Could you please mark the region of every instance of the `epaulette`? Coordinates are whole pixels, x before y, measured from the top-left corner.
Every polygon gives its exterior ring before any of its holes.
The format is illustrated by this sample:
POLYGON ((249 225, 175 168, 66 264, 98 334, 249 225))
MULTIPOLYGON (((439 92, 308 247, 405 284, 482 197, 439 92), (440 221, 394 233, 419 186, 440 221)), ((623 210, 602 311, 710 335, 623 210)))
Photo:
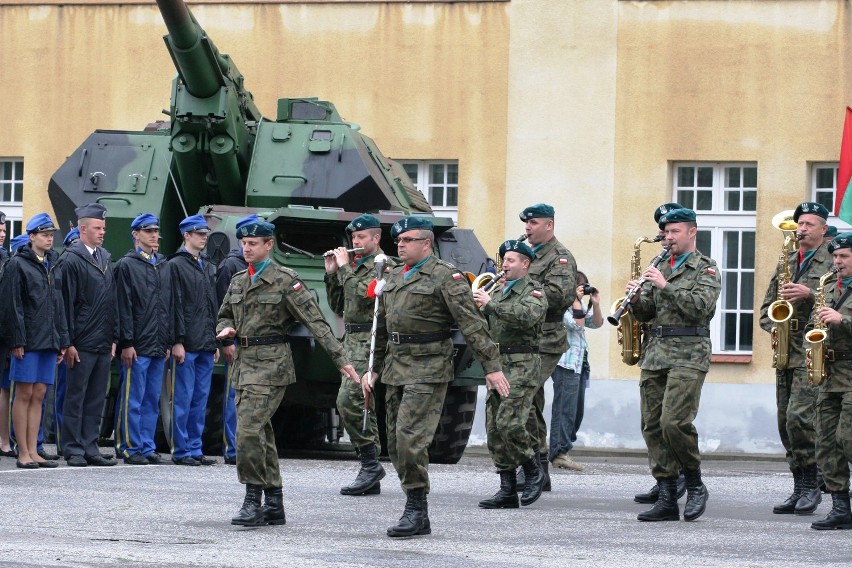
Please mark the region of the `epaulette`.
POLYGON ((292 278, 297 279, 299 278, 299 274, 295 271, 289 268, 273 263, 272 265, 276 267, 277 270, 286 274, 292 278))
POLYGON ((450 270, 451 271, 458 271, 459 269, 454 265, 450 263, 440 259, 437 259, 437 264, 442 266, 450 270))

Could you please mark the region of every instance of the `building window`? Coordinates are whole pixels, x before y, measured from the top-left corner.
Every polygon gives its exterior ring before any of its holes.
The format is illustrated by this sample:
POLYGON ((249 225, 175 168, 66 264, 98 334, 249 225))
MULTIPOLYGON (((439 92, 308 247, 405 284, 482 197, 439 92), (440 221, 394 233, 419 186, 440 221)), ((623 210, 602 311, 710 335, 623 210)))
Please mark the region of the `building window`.
POLYGON ((20 159, 0 158, 0 210, 6 214, 6 241, 3 246, 8 247, 8 242, 15 236, 21 234, 22 228, 22 207, 24 162, 20 159))
POLYGON ((436 215, 448 216, 458 222, 458 161, 399 160, 408 175, 417 188, 423 193, 436 215))
POLYGON ((673 199, 684 206, 697 211, 699 228, 696 244, 698 250, 716 260, 722 281, 722 288, 715 315, 710 326, 714 354, 750 354, 752 350, 754 315, 755 216, 757 191, 757 166, 753 163, 675 163, 673 174, 673 199))
POLYGON ((829 211, 828 224, 835 226, 840 232, 852 230, 852 225, 846 223, 834 215, 834 211, 837 188, 837 181, 839 164, 836 162, 816 162, 811 164, 810 191, 810 200, 817 202, 825 206, 829 211))

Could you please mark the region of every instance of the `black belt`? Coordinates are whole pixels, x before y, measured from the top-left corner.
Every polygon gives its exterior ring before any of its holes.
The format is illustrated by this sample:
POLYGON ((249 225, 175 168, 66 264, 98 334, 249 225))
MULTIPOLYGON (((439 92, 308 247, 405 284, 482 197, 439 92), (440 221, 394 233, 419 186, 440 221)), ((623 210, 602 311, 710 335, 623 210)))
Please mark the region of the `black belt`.
POLYGON ((448 331, 444 332, 416 334, 403 334, 396 332, 392 332, 390 335, 390 341, 395 344, 412 343, 427 343, 450 339, 452 334, 448 331))
POLYGON ((510 345, 498 344, 500 354, 527 353, 539 353, 539 349, 538 346, 522 345, 510 345))
POLYGON ((691 336, 710 337, 710 332, 708 327, 669 327, 661 326, 659 327, 654 327, 650 329, 650 334, 654 337, 681 336, 691 336))
POLYGON ((544 321, 546 323, 559 323, 563 322, 563 315, 561 314, 549 314, 551 315, 546 315, 544 321))
POLYGON ((791 319, 787 321, 789 321, 789 329, 792 331, 798 331, 799 329, 799 320, 797 319, 791 319))
POLYGON ((344 329, 346 334, 352 333, 372 331, 372 324, 368 323, 362 324, 356 324, 344 323, 344 329))
POLYGON ((839 361, 852 360, 852 351, 836 351, 831 349, 825 350, 825 356, 827 361, 833 361, 831 362, 839 361))
POLYGON ((244 347, 275 344, 288 343, 290 340, 289 336, 281 335, 273 335, 271 336, 245 337, 239 337, 238 341, 240 346, 244 347))

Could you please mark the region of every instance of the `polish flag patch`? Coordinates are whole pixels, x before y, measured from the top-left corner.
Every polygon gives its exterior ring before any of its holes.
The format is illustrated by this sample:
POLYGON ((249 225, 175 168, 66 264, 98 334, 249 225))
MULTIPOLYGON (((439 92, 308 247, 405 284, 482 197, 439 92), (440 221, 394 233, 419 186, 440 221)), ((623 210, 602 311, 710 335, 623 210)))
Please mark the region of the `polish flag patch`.
POLYGON ((715 275, 716 274, 716 270, 714 268, 710 267, 707 268, 707 273, 711 275, 715 275))
POLYGON ((568 259, 564 258, 560 258, 559 261, 560 264, 564 265, 568 263, 568 259))
POLYGON ((461 273, 460 273, 456 272, 458 273, 453 273, 452 277, 454 281, 455 280, 458 280, 462 278, 462 277, 461 273))
POLYGON ((297 282, 292 286, 295 291, 297 291, 301 290, 302 286, 302 284, 301 282, 297 282))
POLYGON ((532 293, 533 296, 537 298, 543 297, 542 296, 542 292, 538 290, 533 290, 532 293))

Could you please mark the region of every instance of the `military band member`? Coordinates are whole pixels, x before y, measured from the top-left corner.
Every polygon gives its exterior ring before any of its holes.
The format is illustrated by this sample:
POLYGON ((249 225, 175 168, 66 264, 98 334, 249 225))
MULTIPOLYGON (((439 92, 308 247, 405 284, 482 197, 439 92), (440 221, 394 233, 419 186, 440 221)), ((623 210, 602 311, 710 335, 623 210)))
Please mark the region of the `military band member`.
POLYGON ((570 251, 554 237, 554 207, 541 203, 525 208, 520 215, 520 220, 524 222, 528 244, 535 254, 529 270, 530 278, 540 283, 546 296, 548 309, 542 328, 541 340, 539 344, 541 363, 540 387, 534 397, 533 409, 527 423, 527 430, 535 450, 539 455, 545 478, 543 491, 550 491, 550 480, 548 470, 548 432, 543 413, 545 403, 544 384, 554 371, 563 353, 568 349, 567 330, 563 322, 563 315, 575 299, 577 263, 570 251))
POLYGON ((793 218, 797 225, 799 250, 791 253, 787 264, 792 279, 778 290, 778 268, 770 281, 761 309, 760 327, 770 333, 775 323, 768 318, 768 308, 779 296, 793 305, 794 312, 790 320, 789 346, 787 350, 788 362, 785 368, 776 368, 776 393, 778 428, 788 465, 793 475, 794 485, 792 494, 783 502, 774 506, 773 512, 777 514, 809 514, 815 511, 821 500, 816 459, 815 426, 814 426, 818 388, 807 381, 803 341, 805 324, 810 317, 814 302, 814 293, 820 277, 828 271, 831 265, 831 258, 823 242, 829 210, 817 202, 803 202, 796 207, 793 218))
POLYGON ((838 235, 838 230, 836 226, 830 225, 826 225, 827 229, 823 240, 826 245, 838 235))
POLYGON ((239 481, 246 485, 246 495, 241 509, 231 520, 231 524, 247 526, 286 524, 282 486, 275 436, 271 421, 283 398, 287 386, 295 381, 295 371, 287 334, 297 319, 306 325, 343 374, 355 380, 360 380, 347 358, 344 348, 334 337, 310 291, 295 272, 272 262, 270 252, 274 243, 274 225, 260 220, 255 223, 244 225, 237 231, 237 237, 242 240, 243 252, 249 268, 234 275, 218 314, 217 333, 218 340, 237 339, 240 346, 233 371, 237 411, 236 462, 239 481), (265 492, 265 502, 261 508, 261 497, 265 492))
MULTIPOLYGON (((353 220, 347 227, 353 248, 362 248, 351 263, 346 247, 338 247, 325 257, 325 283, 328 300, 332 310, 344 319, 345 334, 343 344, 357 373, 363 376, 367 371, 370 351, 375 295, 369 289, 376 276, 374 262, 375 256, 384 252, 380 249, 381 229, 379 220, 371 215, 361 215, 353 220)), ((380 494, 380 481, 386 474, 377 457, 380 440, 376 421, 374 397, 370 397, 370 408, 367 431, 362 433, 362 420, 364 405, 364 396, 360 383, 344 379, 341 384, 337 398, 337 407, 344 426, 360 456, 361 466, 356 478, 350 485, 341 488, 340 492, 344 495, 380 494)), ((374 369, 381 369, 384 352, 377 349, 374 355, 374 369)), ((377 327, 377 333, 386 334, 383 319, 377 327)), ((395 264, 391 261, 385 269, 388 273, 395 264)), ((379 344, 384 344, 386 340, 379 340, 379 344)))
MULTIPOLYGON (((462 273, 452 265, 437 259, 433 254, 435 240, 431 220, 410 215, 392 225, 391 234, 398 246, 398 254, 404 265, 392 269, 381 296, 381 304, 385 315, 388 340, 381 377, 387 387, 386 396, 387 435, 389 454, 407 497, 403 514, 396 525, 388 528, 387 536, 398 537, 431 534, 431 525, 428 515, 427 495, 429 491, 428 449, 436 431, 448 385, 454 378, 451 326, 456 324, 485 370, 487 386, 505 397, 509 395, 509 385, 502 371, 498 348, 489 335, 485 321, 474 303, 468 282, 462 273)), ((364 390, 370 390, 374 377, 361 381, 364 390)))
POLYGON ((696 249, 697 224, 694 210, 676 209, 662 216, 658 225, 665 230, 664 244, 669 246, 669 262, 664 261, 660 268, 648 267, 641 276, 645 282, 631 279, 626 288, 626 293, 641 284, 641 292, 632 297, 630 310, 639 322, 653 322, 644 357, 641 363, 640 394, 643 433, 651 458, 652 474, 658 482, 658 499, 653 508, 638 515, 640 521, 679 520, 679 509, 676 499, 676 487, 679 471, 683 470, 686 479, 687 501, 684 510, 684 520, 696 520, 705 510, 708 492, 701 479, 698 437, 693 422, 698 410, 701 391, 709 366, 711 351, 709 323, 714 315, 721 287, 721 280, 715 262, 696 249))
POLYGON ((827 326, 827 336, 824 347, 830 355, 825 362, 827 377, 820 387, 816 408, 816 457, 823 474, 827 490, 832 494, 832 508, 825 518, 812 523, 811 527, 818 530, 841 529, 852 529, 852 513, 850 509, 850 474, 849 463, 852 459, 852 298, 852 233, 846 232, 837 236, 828 244, 827 249, 833 256, 833 265, 838 268, 837 281, 827 283, 825 289, 825 306, 818 311, 817 318, 827 326))
POLYGON ((508 240, 500 246, 499 253, 503 261, 502 268, 505 273, 505 282, 494 298, 482 289, 473 292, 474 298, 487 318, 492 339, 498 343, 503 371, 510 386, 509 396, 504 398, 492 390, 488 391, 486 402, 486 424, 488 448, 500 476, 500 488, 494 496, 479 502, 479 507, 487 509, 518 508, 519 502, 516 486, 516 468, 522 465, 527 483, 519 503, 525 506, 534 503, 541 494, 544 478, 538 456, 533 451, 526 428, 526 419, 529 415, 533 398, 539 387, 540 363, 538 348, 542 324, 547 308, 547 302, 540 285, 528 276, 529 266, 535 255, 527 245, 515 240, 508 240))

